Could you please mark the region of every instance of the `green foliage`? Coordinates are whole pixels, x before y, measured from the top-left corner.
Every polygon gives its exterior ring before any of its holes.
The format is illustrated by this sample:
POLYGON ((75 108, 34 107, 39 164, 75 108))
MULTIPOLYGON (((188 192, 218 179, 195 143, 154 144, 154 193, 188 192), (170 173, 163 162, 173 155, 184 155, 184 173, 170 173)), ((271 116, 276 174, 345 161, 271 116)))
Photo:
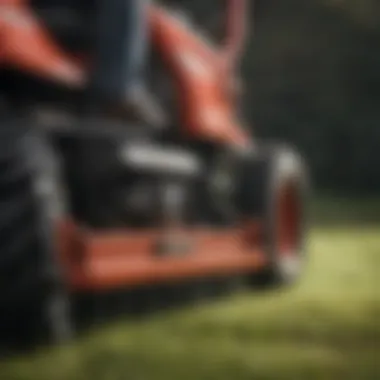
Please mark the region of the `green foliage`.
POLYGON ((338 190, 344 192, 376 192, 380 190, 380 48, 380 3, 372 0, 341 1, 315 0, 266 0, 257 2, 256 22, 243 67, 246 89, 245 106, 247 114, 259 136, 288 140, 298 146, 310 163, 315 183, 321 188, 338 190))

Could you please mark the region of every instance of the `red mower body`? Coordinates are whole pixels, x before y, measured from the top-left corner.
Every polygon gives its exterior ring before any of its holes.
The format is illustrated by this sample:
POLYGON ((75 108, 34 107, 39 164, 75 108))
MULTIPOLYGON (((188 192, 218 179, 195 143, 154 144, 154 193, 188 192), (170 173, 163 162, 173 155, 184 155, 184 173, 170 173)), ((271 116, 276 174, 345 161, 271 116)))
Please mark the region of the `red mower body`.
MULTIPOLYGON (((193 228, 181 227, 180 233, 191 240, 191 249, 184 255, 158 256, 153 247, 164 234, 164 229, 147 230, 124 229, 104 232, 83 226, 69 216, 58 227, 57 249, 70 291, 91 291, 152 283, 181 280, 187 278, 246 273, 253 273, 267 267, 272 260, 266 253, 267 246, 264 239, 265 221, 256 218, 244 219, 235 228, 193 228)), ((221 46, 214 45, 201 36, 196 29, 186 24, 158 5, 152 5, 149 10, 152 44, 159 53, 173 80, 180 111, 180 126, 184 140, 196 140, 215 143, 224 146, 249 147, 251 140, 237 114, 235 106, 235 65, 239 59, 245 36, 246 0, 229 0, 228 5, 225 45, 221 46)), ((0 64, 46 78, 66 86, 81 87, 82 72, 88 71, 88 59, 79 59, 64 51, 34 15, 26 0, 0 0, 0 64)), ((280 214, 281 235, 287 243, 297 240, 290 236, 300 234, 296 227, 288 225, 289 218, 280 214)), ((287 204, 280 207, 281 212, 292 214, 291 205, 287 204)), ((278 188, 278 199, 289 199, 281 196, 283 189, 278 188)), ((296 248, 284 243, 288 252, 296 248)), ((172 234, 177 234, 179 230, 173 229, 172 234)))

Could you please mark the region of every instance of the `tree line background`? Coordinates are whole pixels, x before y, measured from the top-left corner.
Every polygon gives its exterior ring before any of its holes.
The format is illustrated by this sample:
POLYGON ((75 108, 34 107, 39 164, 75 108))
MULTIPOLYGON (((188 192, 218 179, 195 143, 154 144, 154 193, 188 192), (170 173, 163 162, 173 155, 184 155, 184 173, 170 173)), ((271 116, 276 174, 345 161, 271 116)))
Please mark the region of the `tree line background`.
MULTIPOLYGON (((288 141, 297 146, 307 159, 310 166, 314 184, 321 190, 350 195, 355 194, 367 195, 380 193, 380 0, 247 0, 251 3, 249 37, 242 70, 245 85, 244 104, 245 113, 258 137, 288 141)), ((208 25, 223 8, 223 0, 178 0, 174 3, 183 3, 202 26, 208 25)))

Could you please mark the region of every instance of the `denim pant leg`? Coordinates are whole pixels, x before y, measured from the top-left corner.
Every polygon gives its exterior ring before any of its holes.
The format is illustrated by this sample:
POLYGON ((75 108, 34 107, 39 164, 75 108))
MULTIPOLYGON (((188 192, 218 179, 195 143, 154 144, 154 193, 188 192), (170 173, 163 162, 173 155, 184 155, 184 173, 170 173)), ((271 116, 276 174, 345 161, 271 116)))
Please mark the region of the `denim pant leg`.
POLYGON ((145 64, 148 40, 148 24, 146 8, 148 4, 149 0, 97 0, 97 22, 96 24, 97 36, 95 44, 94 68, 93 75, 92 86, 98 96, 105 97, 112 101, 121 101, 128 97, 128 93, 132 92, 136 86, 143 86, 145 64))

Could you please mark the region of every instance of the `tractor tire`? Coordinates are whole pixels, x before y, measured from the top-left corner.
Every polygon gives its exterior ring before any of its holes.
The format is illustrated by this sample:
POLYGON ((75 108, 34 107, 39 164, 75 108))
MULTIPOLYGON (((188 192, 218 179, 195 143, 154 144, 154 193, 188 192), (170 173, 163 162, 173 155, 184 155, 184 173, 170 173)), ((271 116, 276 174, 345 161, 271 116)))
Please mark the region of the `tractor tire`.
POLYGON ((250 282, 256 285, 271 287, 285 286, 294 284, 303 273, 306 261, 307 213, 309 189, 309 184, 306 166, 301 157, 293 149, 283 146, 260 147, 256 153, 244 163, 238 195, 239 207, 245 221, 254 225, 259 226, 255 233, 260 245, 265 253, 268 264, 263 271, 250 276, 250 282))
POLYGON ((0 311, 0 352, 34 348, 37 343, 57 343, 66 340, 71 334, 71 329, 67 294, 64 288, 55 248, 54 230, 59 204, 52 199, 58 195, 51 170, 53 162, 52 157, 47 154, 49 147, 41 136, 29 132, 15 131, 15 126, 3 121, 0 130, 0 311))

